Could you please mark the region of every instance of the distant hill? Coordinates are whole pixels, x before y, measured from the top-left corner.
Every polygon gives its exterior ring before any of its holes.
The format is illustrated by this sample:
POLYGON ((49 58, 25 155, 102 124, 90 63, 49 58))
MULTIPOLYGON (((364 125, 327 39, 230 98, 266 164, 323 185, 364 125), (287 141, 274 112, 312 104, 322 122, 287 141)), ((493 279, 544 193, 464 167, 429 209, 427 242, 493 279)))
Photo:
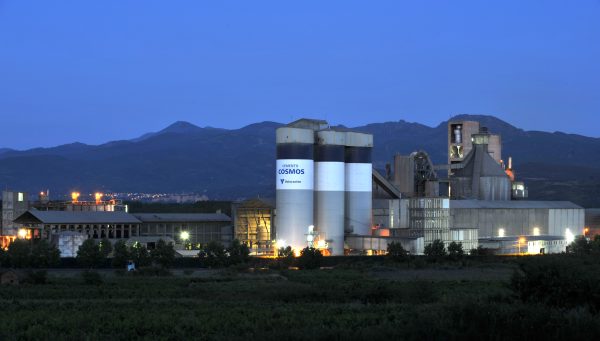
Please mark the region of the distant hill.
MULTIPOLYGON (((272 122, 263 122, 232 130, 198 126, 185 122, 177 122, 161 131, 147 134, 131 140, 113 141, 98 146, 76 143, 49 148, 38 148, 22 151, 0 149, 0 186, 34 192, 48 188, 55 193, 66 193, 74 189, 85 191, 148 192, 202 192, 212 199, 234 199, 258 196, 274 197, 275 129, 283 124, 272 122)), ((502 134, 503 157, 513 156, 517 176, 529 183, 531 199, 558 199, 571 200, 581 205, 600 207, 600 139, 557 132, 524 131, 492 116, 473 116, 463 115, 455 118, 478 120, 492 132, 502 134)), ((427 150, 435 163, 444 163, 447 157, 446 121, 435 127, 403 121, 370 124, 352 128, 374 134, 374 165, 381 169, 398 153, 407 154, 415 150, 427 150)))

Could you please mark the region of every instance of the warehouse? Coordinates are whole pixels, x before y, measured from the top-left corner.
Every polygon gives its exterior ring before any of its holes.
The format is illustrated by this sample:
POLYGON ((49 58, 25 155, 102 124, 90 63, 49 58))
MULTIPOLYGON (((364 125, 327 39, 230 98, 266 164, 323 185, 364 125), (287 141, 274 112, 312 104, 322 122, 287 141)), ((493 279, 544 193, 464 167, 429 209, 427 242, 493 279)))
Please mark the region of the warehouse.
POLYGON ((518 236, 538 236, 543 235, 562 236, 570 240, 572 236, 584 234, 584 209, 570 202, 562 201, 503 201, 469 200, 450 200, 450 214, 453 228, 477 228, 479 232, 479 239, 484 238, 518 236))
POLYGON ((132 215, 141 222, 140 233, 140 237, 167 237, 173 239, 179 244, 187 244, 196 248, 207 244, 212 241, 220 242, 227 246, 229 245, 232 239, 233 231, 230 217, 222 213, 137 213, 132 215))

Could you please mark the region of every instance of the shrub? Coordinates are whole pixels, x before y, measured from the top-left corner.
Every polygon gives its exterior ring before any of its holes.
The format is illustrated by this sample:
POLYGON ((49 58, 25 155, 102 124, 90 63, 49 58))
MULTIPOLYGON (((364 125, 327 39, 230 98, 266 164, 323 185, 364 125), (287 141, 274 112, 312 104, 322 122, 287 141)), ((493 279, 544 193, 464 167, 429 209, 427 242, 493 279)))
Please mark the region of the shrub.
POLYGON ((233 239, 231 246, 226 250, 229 255, 228 259, 228 263, 231 265, 242 263, 246 263, 248 261, 250 252, 248 247, 244 244, 240 243, 238 239, 233 239))
POLYGON ((170 276, 173 274, 167 269, 162 267, 152 266, 147 266, 143 267, 137 268, 135 272, 132 272, 134 276, 153 276, 157 277, 170 276))
POLYGON ((470 256, 485 256, 493 254, 492 251, 492 250, 485 248, 481 245, 477 246, 479 247, 470 250, 469 253, 470 256))
POLYGON ((399 261, 403 260, 407 258, 408 252, 405 250, 400 242, 393 242, 387 245, 387 255, 393 259, 394 260, 399 261))
POLYGON ((175 251, 172 243, 167 243, 161 239, 157 243, 155 249, 151 251, 150 255, 151 255, 152 260, 164 268, 169 268, 174 261, 175 255, 175 251))
POLYGON ((131 260, 135 263, 136 267, 142 267, 150 265, 151 259, 147 248, 138 242, 135 242, 129 249, 129 253, 131 260))
POLYGON ((198 257, 200 258, 201 264, 206 267, 219 267, 225 265, 227 260, 227 255, 224 246, 220 243, 215 241, 211 241, 199 252, 198 257))
POLYGON ((463 247, 461 242, 457 243, 453 241, 449 244, 448 249, 448 253, 449 257, 453 260, 457 260, 463 257, 464 255, 463 247))
POLYGON ((91 268, 95 268, 101 265, 104 258, 101 252, 98 244, 92 239, 86 239, 83 243, 79 248, 77 252, 77 259, 80 264, 85 267, 91 268))
POLYGON ((106 238, 105 238, 100 241, 99 246, 100 252, 104 258, 107 258, 109 256, 113 249, 111 242, 106 238))
POLYGON ((570 253, 578 255, 583 255, 590 254, 592 249, 592 246, 590 242, 583 236, 577 236, 573 242, 567 247, 567 252, 570 253))
POLYGON ((30 241, 23 239, 15 239, 9 246, 6 254, 9 261, 11 267, 17 268, 21 268, 30 266, 30 258, 31 248, 30 241))
POLYGON ((102 276, 98 273, 99 272, 86 270, 81 273, 81 276, 85 285, 99 285, 103 283, 103 281, 102 276))
POLYGON ((320 267, 322 262, 323 257, 321 251, 315 248, 307 247, 302 250, 298 259, 298 267, 302 269, 315 269, 320 267))
POLYGON ((447 254, 444 244, 441 240, 438 239, 433 241, 433 243, 431 243, 425 246, 424 251, 425 256, 426 256, 429 261, 437 261, 442 258, 446 256, 447 254))
POLYGON ((40 239, 41 240, 36 240, 31 244, 30 265, 33 267, 44 268, 57 266, 60 262, 60 252, 55 246, 51 244, 46 240, 40 239))
POLYGON ((130 255, 125 241, 121 240, 116 242, 114 246, 113 251, 112 266, 115 268, 124 268, 127 264, 130 258, 130 255))
POLYGON ((293 263, 294 259, 294 254, 292 249, 290 245, 286 247, 282 247, 278 249, 277 259, 273 265, 274 268, 281 269, 286 269, 290 267, 293 263))

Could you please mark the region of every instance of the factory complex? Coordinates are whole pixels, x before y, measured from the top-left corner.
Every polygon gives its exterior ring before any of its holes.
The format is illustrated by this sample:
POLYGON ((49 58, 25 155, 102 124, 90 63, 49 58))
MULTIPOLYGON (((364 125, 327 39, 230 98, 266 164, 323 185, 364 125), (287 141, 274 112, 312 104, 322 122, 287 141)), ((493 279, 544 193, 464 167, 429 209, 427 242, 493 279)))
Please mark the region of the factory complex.
POLYGON ((253 199, 232 203, 230 215, 218 211, 210 213, 129 213, 126 205, 115 199, 105 200, 99 192, 93 201, 80 201, 78 192, 67 202, 49 201, 49 192, 41 192, 37 200, 29 202, 27 193, 5 190, 2 197, 2 247, 6 248, 16 238, 49 240, 60 248, 62 257, 73 257, 85 239, 124 240, 128 243, 142 243, 151 250, 160 238, 173 243, 180 256, 195 256, 201 248, 213 240, 227 246, 234 238, 247 245, 254 256, 273 256, 278 248, 291 246, 295 253, 306 247, 314 247, 331 256, 385 254, 390 243, 399 243, 412 254, 423 254, 425 246, 436 240, 461 243, 465 251, 482 247, 496 254, 539 254, 564 252, 577 235, 588 235, 600 227, 600 210, 586 209, 567 201, 529 201, 526 184, 517 180, 511 157, 503 160, 501 136, 473 121, 449 121, 448 126, 448 163, 435 166, 425 150, 419 150, 407 155, 390 155, 391 162, 382 169, 373 168, 372 152, 375 141, 373 135, 344 128, 332 127, 323 120, 301 119, 276 129, 275 182, 275 200, 253 199))

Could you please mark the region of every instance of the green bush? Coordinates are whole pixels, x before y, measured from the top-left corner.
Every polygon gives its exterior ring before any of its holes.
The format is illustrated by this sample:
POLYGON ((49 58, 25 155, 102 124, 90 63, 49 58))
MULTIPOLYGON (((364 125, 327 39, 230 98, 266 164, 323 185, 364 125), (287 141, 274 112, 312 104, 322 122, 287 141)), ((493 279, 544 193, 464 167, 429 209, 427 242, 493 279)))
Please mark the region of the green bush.
POLYGON ((439 240, 435 240, 431 243, 425 246, 424 251, 425 256, 426 256, 429 261, 438 261, 446 256, 447 254, 444 244, 441 240, 437 239, 439 240))
POLYGON ((155 248, 150 253, 152 260, 159 265, 164 268, 169 268, 173 264, 175 257, 175 251, 172 243, 168 243, 161 239, 157 243, 155 248))
POLYGON ((20 268, 29 267, 31 263, 30 255, 31 253, 31 243, 29 240, 21 239, 15 239, 9 246, 6 255, 9 263, 11 267, 16 268, 20 268))
POLYGON ((113 249, 113 247, 110 241, 106 238, 105 238, 101 240, 99 244, 99 248, 100 252, 104 258, 107 258, 109 256, 113 249))
POLYGON ((100 250, 99 245, 92 239, 86 239, 83 243, 78 249, 76 257, 80 265, 89 268, 96 268, 100 266, 103 262, 104 257, 100 250))
POLYGON ((129 248, 128 252, 131 259, 135 264, 137 268, 151 265, 151 259, 147 248, 138 242, 136 242, 129 248))
POLYGON ((387 255, 396 261, 402 261, 406 259, 408 254, 408 253, 404 248, 400 242, 392 242, 388 244, 387 249, 387 255))
POLYGON ((116 268, 125 268, 130 258, 129 251, 126 244, 124 240, 120 240, 115 243, 113 249, 112 267, 116 268))
POLYGON ((461 259, 464 255, 463 247, 461 242, 457 243, 453 240, 448 246, 448 254, 449 258, 453 260, 457 260, 461 259))
POLYGON ((246 263, 249 259, 249 254, 250 252, 248 246, 239 242, 239 240, 235 239, 231 242, 231 247, 227 248, 228 260, 228 265, 233 265, 241 263, 246 263))
POLYGON ((306 247, 301 251, 300 255, 297 259, 297 264, 300 269, 315 269, 320 267, 323 259, 323 256, 320 250, 310 247, 306 247))
POLYGON ((200 260, 201 266, 212 268, 215 267, 220 267, 226 265, 227 261, 227 256, 225 248, 221 243, 215 241, 211 241, 201 250, 199 251, 198 256, 200 260))

